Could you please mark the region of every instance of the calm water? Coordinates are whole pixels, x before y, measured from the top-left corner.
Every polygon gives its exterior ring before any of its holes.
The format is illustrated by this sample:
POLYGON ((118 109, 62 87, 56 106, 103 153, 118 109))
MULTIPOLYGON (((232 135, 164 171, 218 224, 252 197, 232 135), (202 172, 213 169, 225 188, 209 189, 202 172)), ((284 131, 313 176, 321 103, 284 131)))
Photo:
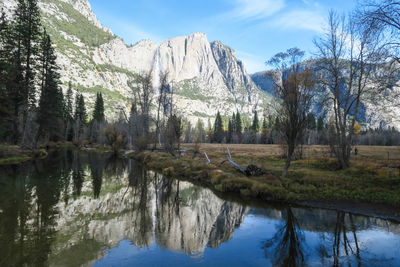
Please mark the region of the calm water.
POLYGON ((275 206, 253 207, 225 200, 210 191, 187 182, 165 179, 160 175, 147 171, 135 162, 119 160, 104 155, 64 151, 51 154, 46 160, 0 169, 0 266, 88 266, 193 266, 288 266, 400 266, 400 225, 394 222, 329 210, 297 208, 286 206, 275 206))

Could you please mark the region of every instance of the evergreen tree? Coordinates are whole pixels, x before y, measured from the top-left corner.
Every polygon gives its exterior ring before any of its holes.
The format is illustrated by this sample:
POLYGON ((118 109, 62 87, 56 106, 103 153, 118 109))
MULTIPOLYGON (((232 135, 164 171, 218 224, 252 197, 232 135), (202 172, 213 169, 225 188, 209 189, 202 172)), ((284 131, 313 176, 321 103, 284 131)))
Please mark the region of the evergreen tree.
POLYGON ((225 142, 229 143, 232 143, 233 141, 233 125, 232 120, 229 120, 228 125, 227 141, 225 142))
POLYGON ((0 22, 0 91, 1 104, 0 111, 0 122, 3 127, 5 136, 7 136, 7 141, 11 141, 13 144, 17 144, 19 140, 20 118, 20 108, 23 102, 23 71, 21 51, 21 42, 15 27, 16 22, 9 22, 6 17, 4 12, 2 12, 0 22))
POLYGON ((81 138, 84 132, 84 129, 86 125, 87 119, 87 114, 83 95, 82 94, 78 94, 76 95, 75 104, 75 112, 74 116, 75 128, 74 130, 75 140, 77 140, 81 138))
POLYGON ((93 120, 97 121, 98 122, 102 122, 105 120, 104 111, 104 103, 103 98, 101 92, 100 92, 96 94, 96 98, 94 108, 93 116, 93 120))
POLYGON ((257 111, 254 111, 254 115, 253 122, 251 128, 252 131, 256 133, 259 131, 259 121, 257 111))
POLYGON ((232 117, 231 121, 232 119, 232 129, 233 133, 236 133, 236 115, 237 114, 233 113, 232 117))
POLYGON ((213 130, 211 124, 210 118, 208 118, 207 125, 207 138, 208 140, 206 141, 211 142, 214 140, 212 140, 213 138, 213 130))
POLYGON ((265 117, 263 118, 262 129, 267 129, 268 128, 268 124, 266 118, 265 117))
POLYGON ((61 140, 64 134, 63 131, 63 125, 64 105, 62 92, 59 86, 59 80, 60 76, 58 72, 58 68, 56 64, 56 57, 54 49, 51 42, 50 36, 44 31, 40 44, 39 56, 40 68, 40 90, 41 92, 37 117, 37 121, 39 128, 36 139, 36 143, 40 137, 48 136, 50 141, 56 141, 61 140))
POLYGON ((73 119, 73 95, 71 82, 69 82, 68 85, 68 87, 65 98, 66 105, 65 110, 65 114, 67 119, 73 119))
POLYGON ((239 111, 237 111, 235 121, 235 132, 239 139, 239 143, 241 143, 242 137, 242 122, 241 117, 239 111))
POLYGON ((22 101, 18 104, 22 106, 22 144, 26 136, 26 125, 29 113, 29 110, 35 109, 36 99, 36 95, 35 80, 37 64, 37 60, 39 51, 40 36, 41 18, 37 0, 19 0, 14 15, 14 36, 17 46, 17 63, 20 65, 19 70, 23 72, 22 81, 18 83, 22 97, 22 101))
POLYGON ((69 82, 67 91, 65 97, 65 111, 64 115, 65 127, 65 140, 70 141, 74 140, 73 139, 73 126, 74 122, 73 105, 73 97, 72 86, 71 82, 69 82))
POLYGON ((90 124, 90 140, 95 143, 99 142, 100 131, 101 131, 102 124, 105 120, 104 111, 104 104, 101 92, 100 92, 96 94, 96 98, 94 108, 93 114, 93 118, 90 124))
POLYGON ((12 115, 12 104, 7 88, 7 84, 9 75, 10 65, 9 59, 10 50, 8 49, 9 33, 9 23, 4 12, 2 10, 0 20, 0 104, 0 141, 4 140, 5 142, 7 137, 12 135, 11 129, 12 115))
POLYGON ((221 143, 223 140, 224 134, 222 122, 222 119, 218 110, 216 117, 214 125, 213 140, 214 142, 221 143))
POLYGON ((261 138, 260 143, 265 144, 269 143, 268 142, 268 134, 269 136, 268 128, 268 124, 266 118, 264 117, 262 125, 262 130, 260 140, 261 138))

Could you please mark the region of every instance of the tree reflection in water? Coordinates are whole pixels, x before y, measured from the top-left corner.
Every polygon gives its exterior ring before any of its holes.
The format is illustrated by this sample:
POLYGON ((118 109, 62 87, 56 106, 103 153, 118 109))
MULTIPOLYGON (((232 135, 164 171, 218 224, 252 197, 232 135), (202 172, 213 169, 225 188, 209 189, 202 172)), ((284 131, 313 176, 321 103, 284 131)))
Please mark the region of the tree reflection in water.
POLYGON ((104 167, 106 163, 106 158, 102 155, 98 153, 90 153, 88 157, 89 166, 91 174, 93 191, 93 195, 95 199, 98 199, 101 191, 102 186, 103 174, 104 167))
POLYGON ((345 219, 347 214, 344 212, 337 212, 337 219, 334 231, 333 254, 334 261, 333 266, 340 266, 341 246, 343 246, 344 251, 350 266, 350 261, 349 257, 349 253, 354 254, 357 260, 358 266, 361 266, 360 253, 356 232, 356 228, 354 223, 353 214, 348 214, 350 225, 350 229, 347 228, 345 219), (350 230, 353 237, 353 246, 348 236, 348 231, 350 230))
MULTIPOLYGON (((381 263, 385 260, 382 255, 374 255, 364 246, 361 254, 356 226, 363 230, 370 229, 372 225, 381 226, 383 221, 390 224, 396 234, 398 225, 374 218, 355 216, 341 212, 285 207, 275 207, 255 209, 221 199, 211 191, 186 182, 165 178, 161 175, 147 170, 138 162, 119 159, 100 154, 72 151, 61 151, 49 154, 47 159, 15 166, 1 167, 0 184, 0 266, 27 266, 31 265, 76 266, 89 264, 104 256, 105 249, 116 248, 121 240, 129 240, 130 249, 149 247, 139 252, 151 251, 161 257, 168 252, 200 256, 202 260, 214 254, 216 250, 237 249, 243 259, 259 255, 258 263, 265 262, 265 256, 275 266, 303 266, 308 261, 326 266, 361 265, 361 256, 365 257, 363 263, 381 263), (264 257, 260 252, 259 234, 265 232, 262 226, 254 232, 246 228, 237 230, 255 235, 245 240, 242 232, 235 241, 234 234, 237 227, 241 226, 249 210, 254 214, 259 214, 263 223, 278 220, 282 222, 273 237, 263 243, 264 257), (317 239, 307 238, 320 235, 321 245, 315 247, 317 239), (154 248, 161 248, 164 252, 158 255, 154 248), (232 242, 227 246, 220 246, 225 242, 232 242), (252 241, 258 249, 251 248, 252 241)), ((398 261, 389 258, 393 253, 393 249, 386 260, 389 264, 398 261)), ((229 262, 238 258, 228 257, 223 259, 229 262)), ((255 222, 249 219, 247 225, 255 222)))
POLYGON ((304 254, 303 249, 304 235, 299 227, 297 219, 293 213, 292 208, 288 207, 286 210, 286 217, 284 223, 278 230, 276 234, 270 239, 264 242, 263 247, 267 258, 271 258, 272 264, 275 266, 304 266, 304 254))
POLYGON ((133 190, 133 196, 138 199, 137 207, 131 207, 138 211, 137 215, 132 218, 133 229, 137 229, 138 233, 139 234, 135 240, 131 240, 136 246, 141 247, 146 247, 150 245, 151 241, 153 223, 149 205, 151 205, 149 191, 149 187, 150 183, 149 178, 149 173, 144 169, 143 165, 133 161, 134 162, 130 162, 131 166, 129 172, 128 179, 129 177, 129 185, 131 189, 128 188, 127 190, 133 190))

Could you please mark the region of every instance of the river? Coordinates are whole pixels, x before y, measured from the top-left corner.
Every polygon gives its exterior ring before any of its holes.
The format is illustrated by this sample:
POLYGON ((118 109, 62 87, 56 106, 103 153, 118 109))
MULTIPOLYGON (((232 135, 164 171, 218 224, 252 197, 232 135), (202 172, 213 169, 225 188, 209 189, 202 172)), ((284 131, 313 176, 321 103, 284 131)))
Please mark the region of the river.
POLYGON ((118 159, 105 154, 70 151, 51 152, 46 159, 17 165, 0 167, 0 266, 222 266, 382 266, 400 266, 400 224, 394 221, 331 210, 306 208, 272 204, 255 204, 233 201, 231 197, 214 194, 211 190, 194 185, 188 182, 165 178, 161 175, 147 170, 135 161, 118 159))

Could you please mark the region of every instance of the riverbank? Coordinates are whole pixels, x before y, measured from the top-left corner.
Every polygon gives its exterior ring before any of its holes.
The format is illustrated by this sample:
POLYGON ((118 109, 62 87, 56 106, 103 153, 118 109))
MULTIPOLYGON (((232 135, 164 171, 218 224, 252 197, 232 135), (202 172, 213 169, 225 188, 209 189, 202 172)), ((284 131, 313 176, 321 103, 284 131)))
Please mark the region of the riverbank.
POLYGON ((52 150, 71 149, 77 149, 83 151, 87 151, 99 153, 112 153, 112 149, 108 146, 94 145, 77 145, 70 142, 50 142, 39 146, 41 147, 37 149, 22 149, 21 147, 14 145, 0 144, 0 165, 13 165, 36 159, 43 159, 47 157, 48 151, 52 150))
POLYGON ((21 163, 32 160, 36 158, 37 158, 41 159, 46 157, 48 152, 44 149, 39 149, 33 150, 23 149, 18 146, 4 145, 0 145, 0 165, 12 165, 21 163))
MULTIPOLYGON (((221 161, 227 158, 226 145, 214 145, 206 144, 200 148, 200 154, 193 158, 193 153, 187 153, 179 160, 164 152, 145 152, 132 156, 142 161, 151 169, 172 177, 185 179, 209 187, 215 191, 236 193, 245 198, 254 198, 269 201, 274 201, 294 203, 334 203, 339 201, 354 204, 369 203, 388 206, 397 210, 400 206, 400 177, 399 170, 393 167, 400 165, 400 149, 396 147, 358 147, 360 153, 351 160, 351 168, 344 170, 337 170, 334 159, 329 157, 328 148, 321 146, 312 146, 305 149, 303 159, 294 161, 287 178, 280 178, 284 163, 279 146, 247 145, 229 145, 232 157, 239 165, 246 166, 251 163, 267 170, 268 174, 255 177, 247 177, 233 168, 228 162, 220 166, 221 161), (204 152, 206 152, 211 162, 207 166, 204 152), (389 152, 389 161, 385 156, 389 152)), ((185 147, 191 149, 191 144, 185 147)))

